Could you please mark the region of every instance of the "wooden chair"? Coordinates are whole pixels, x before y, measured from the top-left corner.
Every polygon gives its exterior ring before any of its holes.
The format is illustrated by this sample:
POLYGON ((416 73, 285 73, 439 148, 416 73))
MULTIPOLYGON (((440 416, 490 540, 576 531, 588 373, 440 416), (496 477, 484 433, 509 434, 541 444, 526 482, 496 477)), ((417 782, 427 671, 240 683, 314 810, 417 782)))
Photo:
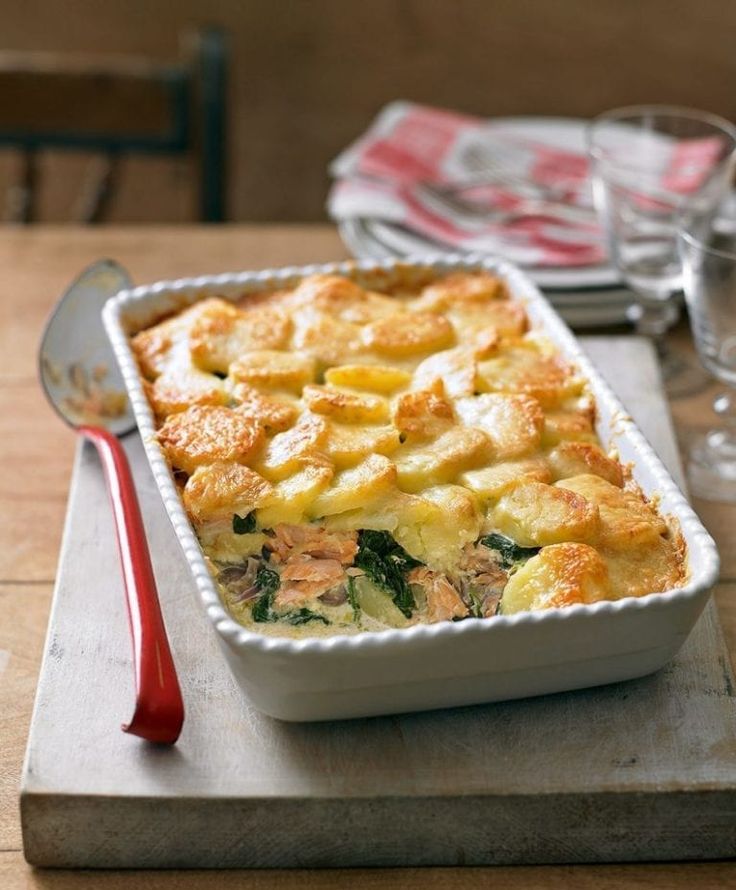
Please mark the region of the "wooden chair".
POLYGON ((198 218, 209 223, 225 221, 225 131, 226 127, 225 98, 227 56, 222 32, 207 28, 183 40, 181 62, 168 65, 130 57, 82 57, 44 53, 0 52, 0 149, 15 149, 22 156, 18 181, 8 190, 4 216, 7 222, 30 223, 36 219, 36 198, 39 182, 38 153, 47 149, 94 152, 98 160, 78 202, 76 221, 97 222, 103 219, 116 190, 116 176, 122 157, 133 155, 163 155, 187 158, 196 180, 198 218))

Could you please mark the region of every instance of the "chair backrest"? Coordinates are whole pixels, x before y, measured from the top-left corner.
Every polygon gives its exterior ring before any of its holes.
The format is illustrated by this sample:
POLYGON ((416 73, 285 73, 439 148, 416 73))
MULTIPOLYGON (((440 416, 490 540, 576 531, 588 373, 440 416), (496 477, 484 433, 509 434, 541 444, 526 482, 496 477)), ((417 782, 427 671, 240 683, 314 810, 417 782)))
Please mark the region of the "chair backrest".
POLYGON ((79 217, 89 223, 103 218, 114 193, 118 161, 129 154, 187 156, 197 184, 199 219, 212 223, 225 220, 225 125, 226 51, 222 32, 208 28, 185 38, 181 62, 166 65, 139 58, 82 56, 41 53, 0 52, 0 147, 20 151, 22 158, 20 181, 10 192, 5 215, 15 222, 32 222, 35 217, 39 151, 49 149, 94 152, 100 156, 81 202, 79 217))

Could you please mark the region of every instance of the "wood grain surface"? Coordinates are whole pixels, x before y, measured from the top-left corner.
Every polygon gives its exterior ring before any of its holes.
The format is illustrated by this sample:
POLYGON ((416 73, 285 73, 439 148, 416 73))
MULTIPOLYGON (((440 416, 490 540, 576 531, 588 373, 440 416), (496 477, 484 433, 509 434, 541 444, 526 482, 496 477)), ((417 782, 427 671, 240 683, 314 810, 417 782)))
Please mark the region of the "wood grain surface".
MULTIPOLYGON (((62 3, 4 3, 2 49, 141 55, 164 61, 176 60, 181 33, 204 22, 223 26, 229 39, 229 208, 232 220, 323 220, 329 161, 364 130, 382 105, 399 97, 482 115, 525 114, 591 116, 609 108, 643 102, 662 102, 707 109, 732 119, 736 116, 734 36, 736 5, 722 0, 593 0, 374 0, 346 5, 345 0, 247 0, 158 0, 127 0, 123 3, 66 0, 62 3)), ((112 211, 118 221, 191 219, 186 176, 166 159, 136 159, 122 171, 120 195, 112 211)), ((65 219, 67 203, 83 176, 71 157, 54 156, 42 173, 48 193, 41 219, 65 219)))
MULTIPOLYGON (((0 394, 2 405, 4 475, 0 488, 1 531, 0 628, 0 886, 7 888, 102 886, 168 888, 223 886, 262 887, 336 887, 348 882, 357 887, 468 887, 489 884, 500 887, 559 887, 584 888, 736 886, 736 873, 731 862, 705 864, 474 869, 325 871, 218 874, 195 872, 109 873, 44 872, 31 870, 22 859, 17 805, 18 782, 60 538, 74 439, 44 404, 35 382, 35 349, 45 316, 60 292, 84 265, 106 254, 126 264, 137 281, 274 264, 340 259, 346 253, 329 227, 272 227, 110 229, 102 231, 41 228, 33 231, 4 233, 0 243, 0 394), (14 556, 22 546, 23 558, 14 556)), ((736 547, 736 508, 702 503, 695 505, 721 546, 724 577, 715 597, 732 654, 736 648, 736 547)), ((672 404, 678 436, 684 442, 693 430, 708 426, 714 385, 704 394, 672 404)))
MULTIPOLYGON (((124 439, 135 479, 188 713, 182 735, 175 749, 152 749, 118 732, 131 707, 132 687, 124 603, 111 518, 97 456, 88 444, 78 451, 56 592, 28 751, 22 803, 26 855, 37 865, 111 867, 191 867, 531 863, 716 857, 736 851, 731 815, 736 799, 736 702, 726 653, 710 604, 680 654, 663 670, 637 681, 489 706, 321 724, 285 724, 260 715, 240 695, 201 616, 188 567, 163 508, 137 435, 124 439)), ((678 457, 651 346, 638 338, 602 337, 583 341, 597 364, 614 383, 634 418, 682 484, 678 457)))

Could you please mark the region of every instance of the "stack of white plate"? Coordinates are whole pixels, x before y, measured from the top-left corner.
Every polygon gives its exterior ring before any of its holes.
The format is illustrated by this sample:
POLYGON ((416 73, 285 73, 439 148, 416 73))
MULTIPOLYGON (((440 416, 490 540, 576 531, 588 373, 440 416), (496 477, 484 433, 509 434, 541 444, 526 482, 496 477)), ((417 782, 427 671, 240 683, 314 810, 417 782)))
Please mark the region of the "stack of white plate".
MULTIPOLYGON (((627 312, 634 301, 634 295, 621 284, 618 273, 609 265, 574 267, 528 267, 524 270, 545 292, 550 301, 572 327, 579 328, 607 327, 627 323, 627 312)), ((343 242, 358 259, 381 259, 406 256, 449 249, 446 245, 430 240, 397 224, 380 219, 360 217, 340 220, 338 226, 343 242)), ((514 129, 527 138, 538 139, 540 143, 552 143, 581 152, 585 150, 585 120, 554 118, 509 118, 497 121, 507 130, 514 129)))

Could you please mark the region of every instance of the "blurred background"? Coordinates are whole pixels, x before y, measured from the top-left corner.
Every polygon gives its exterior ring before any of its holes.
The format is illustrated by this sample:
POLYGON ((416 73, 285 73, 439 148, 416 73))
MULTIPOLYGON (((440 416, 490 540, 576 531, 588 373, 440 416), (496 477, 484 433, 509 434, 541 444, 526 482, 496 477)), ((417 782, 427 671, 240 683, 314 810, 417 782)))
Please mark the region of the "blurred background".
POLYGON ((5 220, 61 222, 76 219, 105 222, 306 221, 324 220, 329 161, 364 130, 382 105, 398 97, 487 116, 516 114, 590 116, 611 106, 650 101, 686 104, 736 118, 736 56, 733 45, 736 5, 717 0, 594 0, 373 0, 364 4, 333 0, 128 0, 118 3, 89 0, 5 4, 0 44, 0 187, 5 220))

